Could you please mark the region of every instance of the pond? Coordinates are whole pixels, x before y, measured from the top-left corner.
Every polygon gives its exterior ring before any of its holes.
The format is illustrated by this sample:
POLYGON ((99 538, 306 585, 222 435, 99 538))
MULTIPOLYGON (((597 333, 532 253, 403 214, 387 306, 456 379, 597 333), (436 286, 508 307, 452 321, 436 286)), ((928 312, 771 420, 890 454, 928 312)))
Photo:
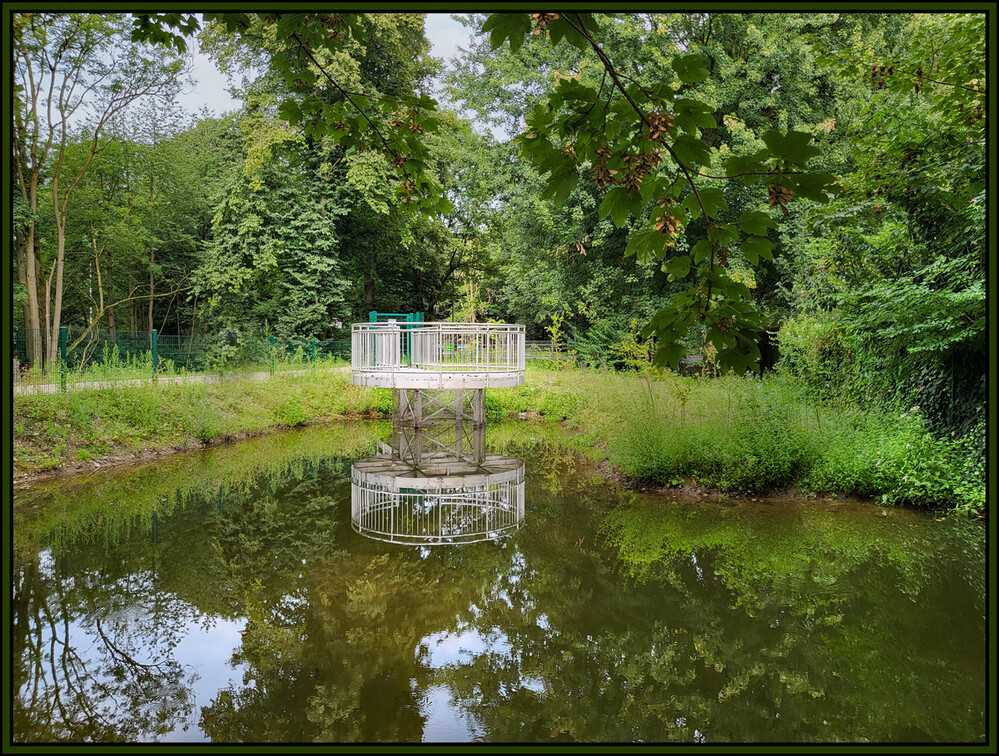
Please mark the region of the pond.
POLYGON ((571 447, 558 426, 523 422, 491 425, 477 452, 524 462, 501 465, 514 518, 475 527, 484 536, 466 544, 434 545, 435 539, 397 543, 352 521, 352 464, 397 449, 391 427, 373 422, 313 428, 16 490, 11 624, 15 741, 248 742, 929 742, 984 743, 986 728, 986 539, 981 524, 849 501, 695 500, 625 490, 604 480, 587 456, 571 447))

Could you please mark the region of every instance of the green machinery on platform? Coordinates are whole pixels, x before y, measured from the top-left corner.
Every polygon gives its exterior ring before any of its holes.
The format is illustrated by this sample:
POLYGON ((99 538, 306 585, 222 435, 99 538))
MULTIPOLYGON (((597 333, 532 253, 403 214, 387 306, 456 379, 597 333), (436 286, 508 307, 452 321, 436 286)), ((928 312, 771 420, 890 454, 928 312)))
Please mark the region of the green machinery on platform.
MULTIPOLYGON (((424 314, 421 312, 405 313, 381 313, 377 311, 369 311, 369 323, 376 323, 395 322, 399 324, 401 329, 406 330, 417 327, 424 322, 424 314)), ((411 364, 412 358, 408 348, 408 340, 404 339, 402 343, 402 352, 401 356, 405 364, 411 364)))
POLYGON ((424 316, 422 312, 408 313, 380 313, 376 311, 369 311, 369 322, 373 323, 380 322, 388 322, 395 321, 401 323, 420 323, 424 322, 424 316))

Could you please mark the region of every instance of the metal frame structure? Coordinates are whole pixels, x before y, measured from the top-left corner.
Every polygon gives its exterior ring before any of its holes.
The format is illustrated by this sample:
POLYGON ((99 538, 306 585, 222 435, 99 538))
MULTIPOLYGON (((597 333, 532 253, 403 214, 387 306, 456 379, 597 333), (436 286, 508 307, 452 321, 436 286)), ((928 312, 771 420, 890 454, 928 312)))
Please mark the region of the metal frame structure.
POLYGON ((519 529, 524 513, 524 463, 518 459, 496 455, 485 455, 480 465, 454 458, 439 470, 429 469, 426 463, 416 467, 395 456, 382 455, 361 460, 351 466, 351 522, 355 532, 373 539, 408 545, 436 545, 459 544, 498 539, 519 529))
POLYGON ((518 386, 525 382, 525 326, 487 323, 402 323, 390 321, 385 323, 357 323, 352 328, 352 379, 355 384, 400 389, 477 389, 518 386))
POLYGON ((395 426, 390 444, 379 443, 379 454, 392 457, 421 470, 426 474, 447 474, 454 469, 475 469, 484 464, 486 458, 483 432, 481 427, 459 421, 433 423, 421 428, 410 426, 395 426))
POLYGON ((449 390, 398 389, 393 392, 393 424, 420 427, 439 421, 456 422, 470 421, 474 425, 484 425, 485 419, 484 389, 459 389, 449 390))

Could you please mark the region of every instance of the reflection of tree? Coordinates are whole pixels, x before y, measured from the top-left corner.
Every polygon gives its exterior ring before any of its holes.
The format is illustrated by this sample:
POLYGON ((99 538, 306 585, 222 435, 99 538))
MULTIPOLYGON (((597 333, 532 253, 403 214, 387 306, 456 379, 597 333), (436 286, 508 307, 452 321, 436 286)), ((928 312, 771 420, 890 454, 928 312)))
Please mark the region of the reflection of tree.
POLYGON ((354 536, 347 521, 347 470, 304 468, 304 478, 258 476, 226 498, 220 515, 217 487, 160 522, 158 546, 146 536, 116 547, 112 557, 97 550, 17 568, 13 604, 17 737, 27 739, 148 739, 166 723, 181 721, 192 711, 183 670, 171 661, 178 638, 207 612, 247 619, 241 645, 229 662, 243 667, 244 679, 219 692, 200 712, 200 726, 216 742, 417 741, 425 734, 431 715, 421 701, 430 689, 442 690, 485 738, 500 741, 774 741, 968 739, 984 719, 983 662, 983 541, 980 528, 945 536, 899 514, 871 519, 804 508, 773 515, 736 508, 614 506, 617 497, 566 471, 557 489, 528 463, 525 525, 508 541, 438 549, 399 548, 354 536), (919 722, 914 712, 932 712, 932 722, 919 722))
MULTIPOLYGON (((729 592, 733 611, 700 618, 688 628, 696 667, 718 671, 717 699, 705 724, 731 717, 733 705, 746 712, 757 712, 759 725, 773 719, 766 730, 792 740, 926 740, 948 737, 958 740, 974 738, 975 712, 984 713, 984 689, 979 654, 963 652, 981 643, 983 614, 969 611, 961 623, 953 623, 954 608, 983 606, 974 582, 963 577, 981 573, 981 558, 966 560, 961 552, 981 539, 981 533, 952 531, 950 536, 927 538, 917 519, 901 513, 883 520, 877 507, 850 514, 811 508, 795 513, 739 512, 717 507, 658 507, 655 511, 635 506, 616 509, 604 521, 603 532, 616 551, 623 569, 641 582, 665 579, 682 591, 688 606, 704 606, 707 590, 729 592), (941 675, 938 664, 949 655, 947 674, 941 675), (926 711, 933 711, 933 725, 920 720, 926 711)), ((714 739, 727 739, 726 733, 711 732, 714 739)))
POLYGON ((359 556, 335 560, 311 572, 308 579, 293 580, 282 590, 275 580, 269 588, 258 582, 248 600, 249 621, 241 649, 234 660, 247 665, 242 687, 223 690, 202 713, 202 728, 215 740, 234 742, 288 740, 350 741, 363 740, 418 740, 422 729, 409 682, 413 638, 430 615, 436 619, 443 608, 435 604, 414 604, 413 597, 424 595, 433 588, 419 572, 405 569, 409 560, 403 559, 403 569, 383 557, 359 556), (370 716, 370 712, 391 701, 393 717, 370 716))
POLYGON ((244 586, 256 581, 267 583, 272 580, 283 582, 303 572, 303 565, 324 561, 336 555, 335 532, 337 521, 337 509, 342 500, 322 490, 323 483, 317 478, 305 480, 278 494, 278 481, 269 484, 270 491, 245 500, 242 504, 229 509, 219 518, 214 543, 222 561, 236 583, 244 586))
POLYGON ((336 550, 317 522, 332 527, 322 487, 307 483, 293 491, 280 492, 276 500, 248 504, 219 531, 218 542, 237 593, 246 598, 247 627, 234 662, 246 665, 243 685, 222 691, 202 712, 201 726, 213 740, 233 742, 287 740, 404 742, 420 740, 424 722, 414 690, 414 651, 421 638, 444 627, 454 627, 456 617, 467 609, 469 596, 479 594, 505 567, 504 552, 490 543, 460 548, 421 551, 391 547, 386 555, 382 545, 347 533, 356 548, 351 555, 336 550))
MULTIPOLYGON (((226 690, 204 711, 203 726, 217 740, 405 741, 418 739, 426 724, 416 696, 434 687, 449 691, 452 700, 490 740, 505 741, 804 741, 930 738, 945 732, 964 739, 975 716, 960 711, 983 703, 960 690, 975 674, 976 655, 949 683, 944 697, 929 704, 918 696, 935 677, 929 655, 906 668, 903 658, 919 643, 900 632, 900 624, 925 622, 911 597, 938 591, 939 576, 926 566, 940 561, 942 545, 905 527, 812 515, 740 519, 710 509, 703 516, 609 508, 606 498, 571 488, 590 485, 565 475, 566 496, 528 474, 528 523, 503 549, 491 544, 437 550, 389 549, 361 541, 352 555, 332 555, 300 580, 291 562, 287 576, 258 584, 249 603, 251 619, 238 660, 250 669, 242 687, 226 690), (440 661, 432 647, 438 638, 469 639, 469 649, 440 661), (928 708, 941 715, 934 729, 920 730, 912 712, 928 708), (607 514, 603 535, 611 550, 592 543, 594 516, 607 514)), ((944 642, 928 630, 923 645, 944 642)), ((972 621, 967 638, 982 629, 972 621)), ((981 604, 968 590, 962 598, 981 604)))
POLYGON ((190 715, 194 707, 188 693, 195 676, 170 657, 183 627, 195 617, 194 609, 153 589, 153 572, 141 572, 116 577, 108 571, 72 570, 64 558, 55 558, 50 565, 31 562, 15 570, 14 622, 14 647, 19 650, 14 707, 15 740, 23 742, 67 741, 84 742, 114 742, 150 739, 167 732, 190 715))

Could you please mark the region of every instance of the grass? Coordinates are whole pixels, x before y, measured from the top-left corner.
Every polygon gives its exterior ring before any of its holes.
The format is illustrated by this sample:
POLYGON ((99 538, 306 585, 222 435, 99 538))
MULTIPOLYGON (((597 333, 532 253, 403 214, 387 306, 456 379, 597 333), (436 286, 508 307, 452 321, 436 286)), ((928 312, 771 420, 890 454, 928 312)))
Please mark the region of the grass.
MULTIPOLYGON (((967 462, 972 457, 960 442, 940 440, 928 432, 918 410, 892 412, 811 403, 792 378, 695 378, 666 374, 656 377, 530 362, 524 386, 486 391, 486 412, 490 421, 519 416, 558 422, 569 431, 568 442, 606 460, 624 477, 662 486, 693 486, 749 496, 793 487, 806 494, 850 495, 882 502, 951 509, 970 514, 982 513, 985 503, 984 483, 967 462)), ((302 375, 278 375, 265 382, 238 380, 217 384, 145 386, 14 398, 14 475, 94 460, 127 457, 141 451, 188 446, 243 435, 343 418, 390 418, 391 391, 353 386, 348 373, 318 371, 302 375)))
POLYGON ((45 470, 78 461, 128 457, 143 451, 176 448, 284 427, 344 418, 374 418, 391 416, 391 391, 353 386, 347 373, 320 372, 293 376, 279 375, 265 382, 236 380, 218 384, 156 385, 13 397, 14 476, 45 470))
POLYGON ((575 442, 599 448, 617 473, 640 482, 670 487, 693 486, 735 494, 755 495, 792 488, 807 495, 851 496, 880 502, 952 510, 964 514, 982 514, 985 506, 985 486, 972 464, 973 455, 965 442, 940 439, 929 432, 917 408, 893 411, 814 403, 794 379, 779 375, 766 378, 697 378, 666 374, 656 378, 627 373, 530 366, 526 385, 514 390, 494 392, 494 415, 533 411, 550 419, 564 419, 576 430, 575 442))
MULTIPOLYGON (((195 376, 242 376, 262 372, 283 372, 333 369, 348 366, 350 362, 338 357, 320 354, 314 363, 311 359, 311 355, 300 345, 296 350, 275 349, 273 362, 265 355, 256 361, 238 364, 232 363, 220 364, 201 354, 194 362, 204 365, 205 369, 190 369, 178 364, 171 358, 161 356, 158 360, 156 373, 158 378, 169 378, 195 376)), ((122 381, 151 381, 153 376, 151 351, 121 353, 117 346, 110 348, 106 346, 97 359, 92 359, 81 366, 71 366, 64 372, 67 385, 92 382, 111 383, 122 381)), ((19 383, 26 385, 60 384, 63 377, 59 368, 48 371, 26 370, 19 375, 19 383)))

